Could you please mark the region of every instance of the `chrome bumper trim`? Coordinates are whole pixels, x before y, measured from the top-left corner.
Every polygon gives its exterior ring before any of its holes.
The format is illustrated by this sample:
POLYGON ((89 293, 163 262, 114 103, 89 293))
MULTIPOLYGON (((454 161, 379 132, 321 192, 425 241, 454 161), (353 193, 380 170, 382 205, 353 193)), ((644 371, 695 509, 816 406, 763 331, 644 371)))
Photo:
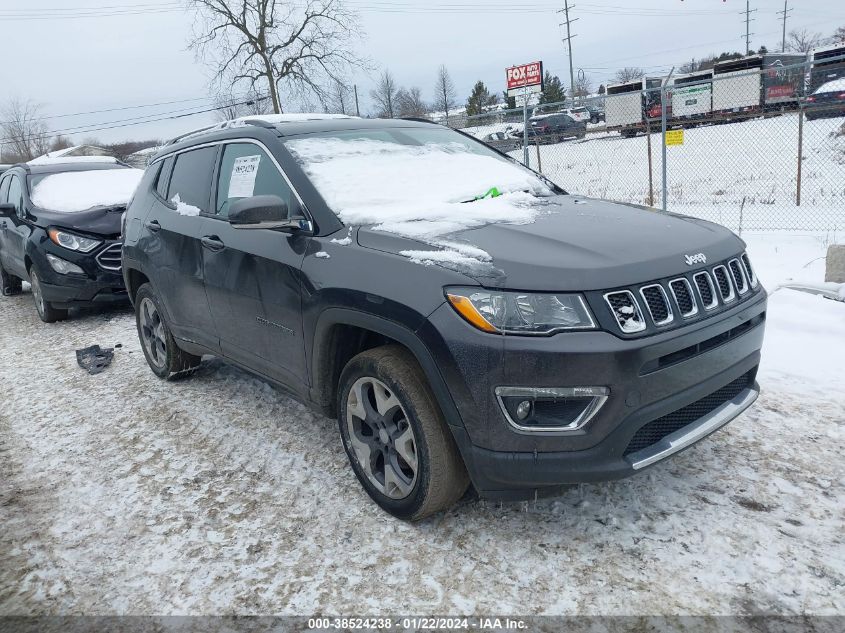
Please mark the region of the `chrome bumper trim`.
POLYGON ((698 441, 731 421, 753 404, 759 395, 759 388, 756 383, 751 387, 745 389, 733 399, 725 403, 713 411, 673 433, 668 435, 659 442, 625 457, 634 470, 638 470, 664 459, 698 441))

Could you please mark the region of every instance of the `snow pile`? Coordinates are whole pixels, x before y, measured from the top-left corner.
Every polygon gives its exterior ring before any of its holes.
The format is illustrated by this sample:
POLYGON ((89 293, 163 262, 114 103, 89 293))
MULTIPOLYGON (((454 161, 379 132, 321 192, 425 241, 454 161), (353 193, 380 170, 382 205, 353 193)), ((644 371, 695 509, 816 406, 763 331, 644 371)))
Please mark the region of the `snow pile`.
POLYGON ((54 174, 47 176, 36 185, 32 192, 32 202, 40 208, 69 213, 83 211, 94 207, 124 205, 130 200, 144 172, 138 169, 102 169, 98 170, 77 171, 54 174))
POLYGON ((450 233, 493 223, 531 223, 544 207, 538 196, 552 195, 550 189, 532 173, 498 157, 474 153, 461 143, 434 143, 417 146, 365 139, 306 138, 287 142, 287 146, 299 160, 321 194, 343 222, 350 225, 371 224, 375 229, 423 241, 447 250, 440 253, 408 251, 406 256, 429 263, 436 261, 469 264, 489 261, 491 256, 477 248, 445 242, 440 238, 450 233), (501 194, 494 197, 493 187, 501 194))
POLYGON ((188 204, 182 201, 180 196, 177 192, 170 201, 176 205, 176 210, 180 215, 187 216, 196 216, 200 215, 201 211, 198 207, 188 204))
POLYGON ((324 251, 320 251, 315 254, 315 257, 323 259, 328 259, 331 257, 330 254, 324 251))

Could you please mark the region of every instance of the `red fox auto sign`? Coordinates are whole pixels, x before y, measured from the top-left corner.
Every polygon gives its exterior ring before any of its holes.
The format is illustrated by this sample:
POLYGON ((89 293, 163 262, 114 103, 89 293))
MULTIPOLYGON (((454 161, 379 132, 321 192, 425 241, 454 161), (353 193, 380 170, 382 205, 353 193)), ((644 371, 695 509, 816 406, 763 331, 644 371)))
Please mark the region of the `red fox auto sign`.
POLYGON ((507 85, 508 96, 513 96, 520 94, 527 90, 529 92, 541 92, 543 80, 543 67, 541 61, 539 61, 512 67, 506 69, 507 85))

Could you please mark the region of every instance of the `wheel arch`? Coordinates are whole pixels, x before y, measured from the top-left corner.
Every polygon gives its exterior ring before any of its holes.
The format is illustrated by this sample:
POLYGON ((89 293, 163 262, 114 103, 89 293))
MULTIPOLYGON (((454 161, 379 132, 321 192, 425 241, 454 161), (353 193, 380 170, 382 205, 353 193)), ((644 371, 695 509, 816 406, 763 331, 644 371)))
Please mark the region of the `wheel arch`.
POLYGON ((130 300, 134 306, 136 296, 139 289, 144 283, 150 283, 149 277, 139 270, 135 268, 127 268, 124 275, 128 294, 130 300))
POLYGON ((314 331, 310 368, 312 399, 331 415, 336 415, 336 398, 340 375, 347 362, 356 354, 379 345, 395 343, 408 349, 420 366, 427 379, 440 408, 450 427, 464 427, 460 415, 432 354, 414 331, 403 325, 379 316, 344 308, 330 308, 321 313, 314 331))

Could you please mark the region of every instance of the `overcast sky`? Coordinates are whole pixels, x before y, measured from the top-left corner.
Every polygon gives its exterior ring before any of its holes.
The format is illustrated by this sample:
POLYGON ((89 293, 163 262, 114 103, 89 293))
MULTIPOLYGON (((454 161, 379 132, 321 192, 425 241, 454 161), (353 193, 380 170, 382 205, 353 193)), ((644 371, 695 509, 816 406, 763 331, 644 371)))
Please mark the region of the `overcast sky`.
MULTIPOLYGON (((0 0, 0 26, 6 61, 3 65, 1 100, 13 95, 41 103, 51 130, 68 133, 77 143, 91 136, 106 142, 169 137, 216 120, 212 114, 199 114, 173 120, 126 126, 127 119, 158 118, 210 108, 209 71, 187 48, 193 17, 178 0, 0 0), (79 129, 118 126, 108 130, 83 131, 79 129)), ((568 60, 560 28, 562 0, 431 0, 346 0, 346 4, 359 10, 366 35, 358 50, 378 67, 388 67, 402 86, 417 86, 431 99, 437 67, 442 63, 448 67, 463 103, 475 80, 482 79, 491 91, 502 93, 506 66, 541 59, 547 69, 568 83, 568 60)), ((582 68, 595 86, 610 79, 619 66, 639 66, 656 75, 687 60, 728 49, 744 51, 744 0, 576 0, 572 11, 574 68, 582 68)), ((837 26, 845 26, 844 0, 791 0, 787 30, 804 28, 830 35, 837 26)), ((751 47, 780 48, 782 0, 752 0, 751 47)), ((378 69, 369 76, 360 73, 351 80, 358 84, 362 114, 371 110, 370 94, 378 69)))

